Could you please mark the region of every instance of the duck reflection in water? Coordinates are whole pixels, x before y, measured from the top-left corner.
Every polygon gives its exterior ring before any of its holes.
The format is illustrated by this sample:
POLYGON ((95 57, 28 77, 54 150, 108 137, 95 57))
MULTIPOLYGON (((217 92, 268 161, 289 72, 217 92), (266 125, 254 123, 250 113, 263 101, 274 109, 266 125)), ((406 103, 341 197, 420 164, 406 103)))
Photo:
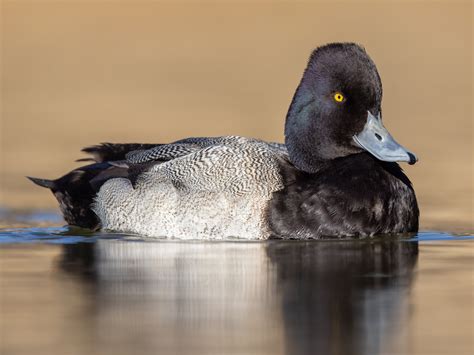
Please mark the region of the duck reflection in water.
POLYGON ((78 283, 94 284, 92 299, 95 307, 90 308, 84 331, 96 333, 94 346, 99 353, 125 354, 133 351, 141 353, 220 354, 385 354, 401 332, 409 311, 409 295, 418 253, 418 244, 397 239, 365 241, 270 241, 262 243, 230 242, 195 243, 191 242, 149 242, 101 239, 95 243, 65 245, 60 264, 63 270, 83 277, 77 277, 78 283))
POLYGON ((277 280, 277 289, 281 296, 281 311, 283 315, 288 354, 377 354, 387 352, 391 336, 403 327, 403 318, 408 316, 408 298, 418 253, 418 243, 398 241, 342 241, 338 242, 303 242, 291 244, 285 243, 275 243, 268 246, 268 256, 276 266, 277 280))

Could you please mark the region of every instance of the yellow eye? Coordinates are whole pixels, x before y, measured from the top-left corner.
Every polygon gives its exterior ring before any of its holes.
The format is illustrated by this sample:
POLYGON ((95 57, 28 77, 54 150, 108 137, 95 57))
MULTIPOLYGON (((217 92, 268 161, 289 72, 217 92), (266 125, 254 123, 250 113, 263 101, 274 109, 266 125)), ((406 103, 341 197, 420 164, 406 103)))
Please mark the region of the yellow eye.
POLYGON ((338 92, 336 92, 333 97, 336 102, 343 102, 345 99, 344 95, 342 93, 338 92))

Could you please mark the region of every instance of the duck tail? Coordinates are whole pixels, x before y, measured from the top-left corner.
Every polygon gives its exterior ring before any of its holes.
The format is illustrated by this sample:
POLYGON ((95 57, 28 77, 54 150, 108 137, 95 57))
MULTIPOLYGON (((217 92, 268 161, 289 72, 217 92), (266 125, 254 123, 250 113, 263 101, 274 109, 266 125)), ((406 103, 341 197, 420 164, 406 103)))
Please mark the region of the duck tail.
POLYGON ((96 229, 100 228, 100 222, 92 207, 97 193, 103 184, 110 179, 118 177, 128 178, 128 166, 106 162, 102 163, 96 163, 80 167, 55 180, 51 180, 31 177, 26 177, 36 185, 50 189, 57 200, 62 213, 65 220, 68 224, 91 229, 96 229))
POLYGON ((26 177, 35 184, 42 187, 47 188, 52 192, 59 204, 63 217, 68 224, 91 229, 97 229, 99 226, 99 220, 91 208, 97 191, 91 182, 92 180, 109 166, 109 164, 94 164, 74 170, 58 179, 53 180, 31 177, 26 177))
POLYGON ((56 186, 55 180, 51 180, 26 176, 28 179, 37 185, 43 187, 51 189, 54 189, 56 186))

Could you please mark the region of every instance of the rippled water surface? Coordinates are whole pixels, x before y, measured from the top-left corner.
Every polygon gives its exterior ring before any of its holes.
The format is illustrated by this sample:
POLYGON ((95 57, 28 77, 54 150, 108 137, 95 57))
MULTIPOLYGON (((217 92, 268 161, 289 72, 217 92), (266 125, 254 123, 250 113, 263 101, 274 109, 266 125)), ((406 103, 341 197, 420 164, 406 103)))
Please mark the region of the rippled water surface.
POLYGON ((1 316, 1 354, 293 354, 470 354, 474 352, 473 282, 474 236, 432 232, 422 232, 414 236, 349 241, 185 242, 165 240, 148 240, 135 236, 101 233, 61 226, 61 219, 56 213, 34 212, 18 214, 3 210, 1 214, 3 221, 0 232, 1 316))

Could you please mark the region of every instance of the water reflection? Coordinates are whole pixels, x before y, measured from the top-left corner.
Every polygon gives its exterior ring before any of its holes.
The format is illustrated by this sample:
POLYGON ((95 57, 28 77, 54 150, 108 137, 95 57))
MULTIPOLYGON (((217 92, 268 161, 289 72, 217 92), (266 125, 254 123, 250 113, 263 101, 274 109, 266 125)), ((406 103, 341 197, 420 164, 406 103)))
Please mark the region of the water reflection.
POLYGON ((408 314, 407 298, 417 257, 418 243, 401 241, 293 242, 272 241, 265 243, 226 242, 217 243, 161 242, 156 243, 136 241, 100 240, 96 243, 84 243, 64 245, 60 266, 62 270, 80 276, 83 281, 93 285, 94 305, 90 315, 94 320, 94 325, 86 330, 93 333, 98 352, 130 353, 257 354, 380 354, 389 347, 392 333, 398 331, 408 314))
POLYGON ((370 242, 345 241, 333 243, 317 243, 305 242, 293 244, 279 242, 268 246, 268 255, 277 267, 277 290, 281 297, 281 309, 286 336, 287 354, 378 354, 388 347, 392 332, 397 332, 407 314, 407 298, 410 288, 418 253, 418 243, 400 242, 396 241, 370 242))

